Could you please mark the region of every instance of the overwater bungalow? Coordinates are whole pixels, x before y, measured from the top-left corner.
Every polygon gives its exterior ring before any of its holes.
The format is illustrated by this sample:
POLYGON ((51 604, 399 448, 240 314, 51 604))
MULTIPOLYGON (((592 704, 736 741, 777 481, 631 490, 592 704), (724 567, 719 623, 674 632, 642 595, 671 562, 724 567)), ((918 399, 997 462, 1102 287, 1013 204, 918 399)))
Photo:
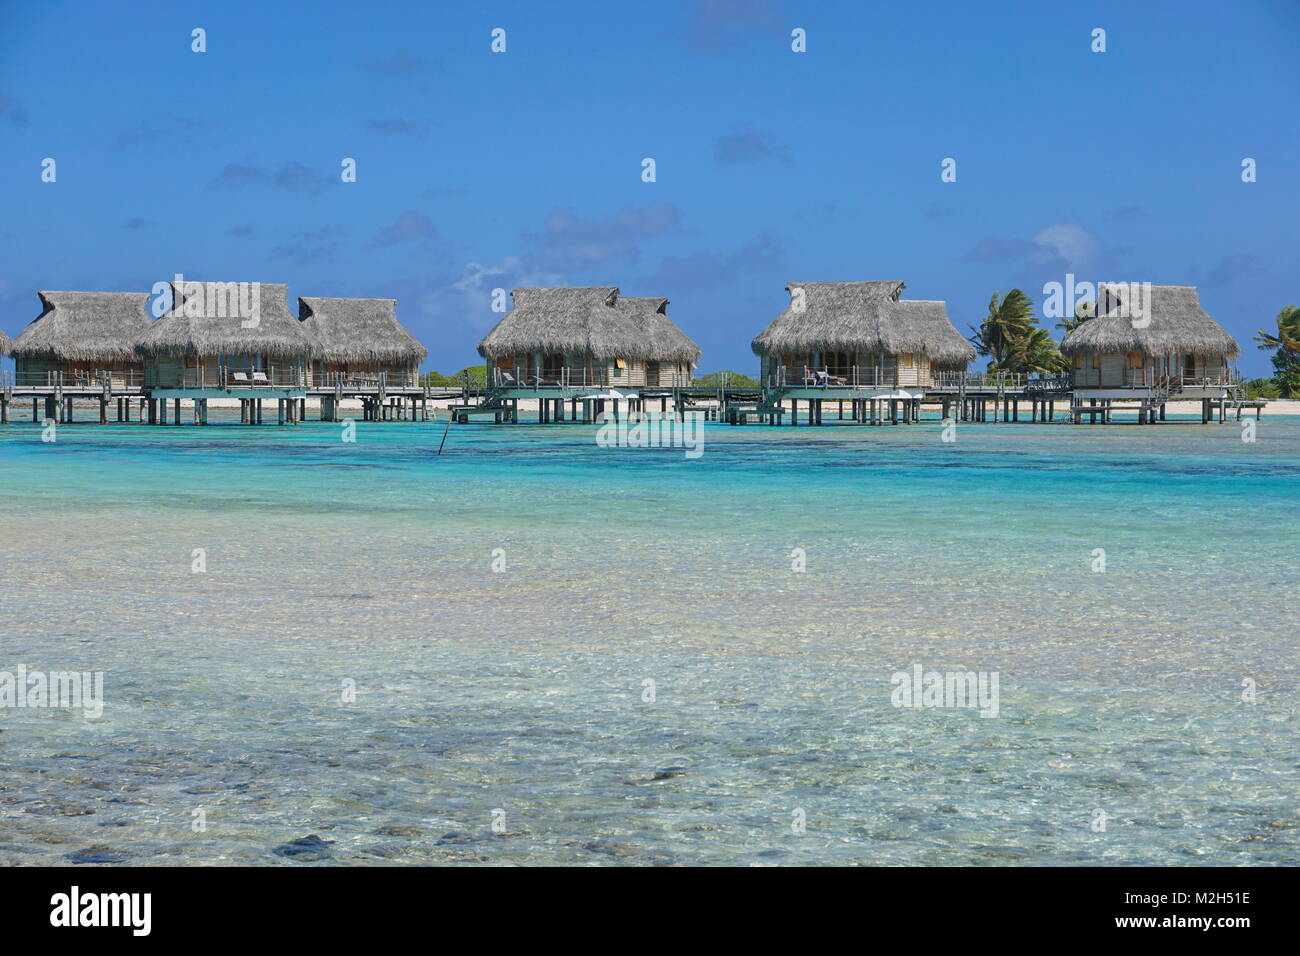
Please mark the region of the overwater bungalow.
POLYGON ((489 363, 489 386, 508 392, 543 389, 574 390, 667 387, 689 383, 691 367, 701 355, 699 349, 666 314, 666 298, 632 298, 621 301, 618 287, 563 287, 512 289, 513 307, 479 344, 478 351, 489 363))
POLYGON ((1060 351, 1071 360, 1075 410, 1087 403, 1103 402, 1108 410, 1112 400, 1137 399, 1143 403, 1139 419, 1146 420, 1158 410, 1162 418, 1164 404, 1170 397, 1197 398, 1203 401, 1203 420, 1208 420, 1211 403, 1218 402, 1222 413, 1226 400, 1232 397, 1239 383, 1229 363, 1241 353, 1238 343, 1203 310, 1194 286, 1150 286, 1149 302, 1140 302, 1140 287, 1127 284, 1100 285, 1096 313, 1066 336, 1060 351))
POLYGON ((920 390, 934 386, 944 371, 963 371, 977 352, 952 324, 942 301, 900 300, 903 281, 863 281, 859 282, 790 282, 786 288, 792 298, 786 308, 752 343, 752 349, 760 358, 764 388, 780 390, 830 389, 899 390, 899 395, 881 394, 885 398, 920 398, 920 390))
POLYGON ((173 289, 173 307, 135 338, 135 349, 144 361, 146 386, 158 389, 219 389, 260 386, 304 389, 314 345, 305 328, 287 309, 285 284, 257 284, 253 313, 245 315, 235 306, 217 304, 221 293, 214 294, 209 287, 234 284, 185 282, 183 292, 173 289))
POLYGON ((98 385, 108 378, 114 387, 137 387, 141 384, 142 364, 132 347, 136 338, 153 323, 144 309, 149 296, 145 293, 50 291, 37 292, 44 309, 8 346, 15 360, 15 383, 20 386, 64 385, 73 387, 98 385))
POLYGON ((165 416, 165 404, 155 407, 155 403, 174 400, 176 423, 180 424, 180 401, 186 399, 196 402, 196 419, 204 422, 209 397, 238 397, 243 400, 241 417, 247 421, 261 421, 262 399, 273 398, 279 402, 279 420, 297 421, 303 413, 311 361, 316 345, 300 321, 287 310, 287 285, 260 283, 201 283, 188 281, 174 287, 172 308, 136 338, 135 349, 144 361, 145 384, 150 390, 150 422, 158 412, 165 416))
POLYGON ((299 299, 299 319, 318 348, 312 360, 312 384, 314 388, 326 388, 334 385, 353 386, 383 383, 388 388, 416 387, 419 383, 419 366, 429 353, 397 320, 395 299, 332 298, 304 297, 299 299))

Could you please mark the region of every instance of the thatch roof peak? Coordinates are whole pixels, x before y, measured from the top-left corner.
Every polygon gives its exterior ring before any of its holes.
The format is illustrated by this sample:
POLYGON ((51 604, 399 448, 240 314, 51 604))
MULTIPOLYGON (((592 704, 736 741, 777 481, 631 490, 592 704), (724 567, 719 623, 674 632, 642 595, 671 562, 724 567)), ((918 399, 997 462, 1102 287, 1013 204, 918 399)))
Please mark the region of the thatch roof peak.
POLYGON ((1203 310, 1196 286, 1152 285, 1148 315, 1142 315, 1135 320, 1134 309, 1143 307, 1141 303, 1125 301, 1130 294, 1130 284, 1101 284, 1098 288, 1100 307, 1097 317, 1086 320, 1066 336, 1059 350, 1067 356, 1137 352, 1152 355, 1194 354, 1232 359, 1240 354, 1239 344, 1203 310))
POLYGON ((643 350, 644 354, 636 356, 651 361, 691 364, 697 363, 702 353, 697 344, 685 334, 667 314, 668 297, 620 297, 616 302, 616 307, 630 325, 649 340, 643 350))
POLYGON ((136 352, 147 355, 192 356, 243 354, 259 354, 274 358, 304 358, 316 350, 314 340, 287 308, 287 285, 271 283, 227 283, 186 281, 179 290, 173 282, 173 306, 136 339, 136 352))
POLYGON ((133 358, 132 344, 137 336, 152 324, 144 305, 150 297, 148 293, 41 290, 37 293, 44 310, 10 344, 10 353, 16 357, 44 359, 63 362, 128 361, 133 358))
POLYGON ((592 307, 599 302, 610 308, 621 293, 617 286, 578 287, 515 287, 510 291, 516 308, 521 306, 538 307, 547 304, 557 307, 564 306, 572 306, 582 303, 592 307))
POLYGON ((667 305, 667 299, 629 300, 630 306, 620 306, 619 288, 615 286, 588 287, 524 287, 512 289, 514 306, 482 340, 477 351, 487 359, 538 352, 558 354, 588 355, 600 359, 620 358, 654 361, 693 361, 692 354, 698 357, 698 348, 681 334, 661 310, 667 305), (662 314, 662 319, 650 319, 655 314, 662 314))
POLYGON ((387 298, 345 298, 299 297, 299 317, 305 329, 316 344, 316 356, 329 362, 350 363, 374 362, 381 363, 422 362, 428 355, 427 350, 399 322, 396 316, 396 300, 387 298))
POLYGON ((963 367, 975 357, 975 350, 949 321, 943 301, 899 299, 905 284, 897 280, 844 282, 788 282, 791 299, 785 310, 752 342, 752 350, 759 355, 823 351, 874 352, 890 354, 921 353, 941 365, 963 367))
POLYGON ((9 355, 12 341, 7 334, 0 330, 0 357, 9 355))

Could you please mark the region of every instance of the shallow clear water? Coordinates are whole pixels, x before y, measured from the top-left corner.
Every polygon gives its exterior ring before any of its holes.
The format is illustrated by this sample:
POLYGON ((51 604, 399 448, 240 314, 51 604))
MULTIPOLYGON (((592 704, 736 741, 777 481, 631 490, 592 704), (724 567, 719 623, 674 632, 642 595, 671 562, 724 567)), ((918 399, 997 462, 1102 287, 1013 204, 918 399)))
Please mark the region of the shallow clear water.
POLYGON ((443 424, 358 424, 356 443, 340 442, 340 426, 64 427, 50 445, 30 423, 0 427, 0 668, 104 671, 107 708, 98 721, 67 710, 0 709, 0 863, 612 863, 1248 864, 1300 862, 1299 643, 1300 419, 1273 416, 1244 444, 1238 425, 964 425, 949 444, 938 427, 707 428, 705 455, 688 461, 679 449, 600 449, 589 426, 455 426, 439 458, 443 424), (912 668, 998 672, 1001 713, 892 707, 890 675, 912 668), (283 847, 311 833, 330 843, 321 849, 283 847), (206 552, 206 573, 192 573, 194 549, 206 552), (792 571, 792 549, 806 552, 806 572, 792 571), (1246 678, 1258 686, 1254 705, 1241 700, 1246 678), (795 809, 806 814, 806 833, 791 832, 795 809), (1105 549, 1106 572, 1093 572, 1095 548, 1105 549))

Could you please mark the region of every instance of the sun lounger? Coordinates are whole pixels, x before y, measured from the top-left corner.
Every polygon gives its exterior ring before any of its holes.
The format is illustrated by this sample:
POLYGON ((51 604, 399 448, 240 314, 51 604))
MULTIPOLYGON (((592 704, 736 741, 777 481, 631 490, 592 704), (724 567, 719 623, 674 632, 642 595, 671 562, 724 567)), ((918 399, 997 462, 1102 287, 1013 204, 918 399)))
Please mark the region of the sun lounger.
POLYGON ((811 384, 818 387, 826 387, 832 385, 844 385, 846 380, 843 377, 831 375, 827 372, 822 370, 808 370, 805 379, 805 384, 811 384))
POLYGON ((259 371, 252 371, 252 385, 269 385, 270 383, 266 373, 259 371))
POLYGON ((243 372, 236 371, 231 373, 231 383, 235 385, 246 385, 251 384, 247 374, 243 372))

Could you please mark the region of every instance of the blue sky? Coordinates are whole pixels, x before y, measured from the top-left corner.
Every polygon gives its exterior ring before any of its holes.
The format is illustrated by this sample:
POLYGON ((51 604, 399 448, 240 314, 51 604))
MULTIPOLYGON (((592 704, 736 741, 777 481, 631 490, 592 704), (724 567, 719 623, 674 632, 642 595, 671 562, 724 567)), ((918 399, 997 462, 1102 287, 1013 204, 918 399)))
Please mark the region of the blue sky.
POLYGON ((822 3, 767 0, 637 3, 199 3, 84 4, 10 1, 0 6, 0 324, 13 336, 39 313, 36 289, 145 290, 179 272, 193 279, 287 282, 293 309, 298 295, 396 297, 400 319, 431 349, 426 367, 449 371, 480 361, 473 347, 494 321, 491 290, 529 284, 616 284, 628 295, 667 295, 670 315, 703 347, 702 370, 755 368, 748 341, 785 307, 787 280, 903 279, 907 298, 943 299, 960 330, 981 318, 993 291, 1021 287, 1041 303, 1045 281, 1081 279, 1199 285, 1205 308, 1243 343, 1242 371, 1267 375, 1267 359, 1248 339, 1286 304, 1296 303, 1300 198, 1300 3, 822 3), (357 182, 340 182, 342 158, 357 160, 357 182), (790 31, 807 30, 807 53, 792 53, 790 31), (940 162, 957 160, 957 182, 940 182, 940 162), (193 28, 206 29, 207 53, 191 52, 193 28), (57 182, 41 182, 43 158, 57 160, 57 182), (506 53, 491 53, 491 30, 506 30, 506 53), (1244 157, 1257 160, 1257 182, 1241 182, 1244 157), (1092 53, 1092 30, 1106 29, 1106 53, 1092 53), (655 159, 657 182, 642 182, 642 158, 655 159))

